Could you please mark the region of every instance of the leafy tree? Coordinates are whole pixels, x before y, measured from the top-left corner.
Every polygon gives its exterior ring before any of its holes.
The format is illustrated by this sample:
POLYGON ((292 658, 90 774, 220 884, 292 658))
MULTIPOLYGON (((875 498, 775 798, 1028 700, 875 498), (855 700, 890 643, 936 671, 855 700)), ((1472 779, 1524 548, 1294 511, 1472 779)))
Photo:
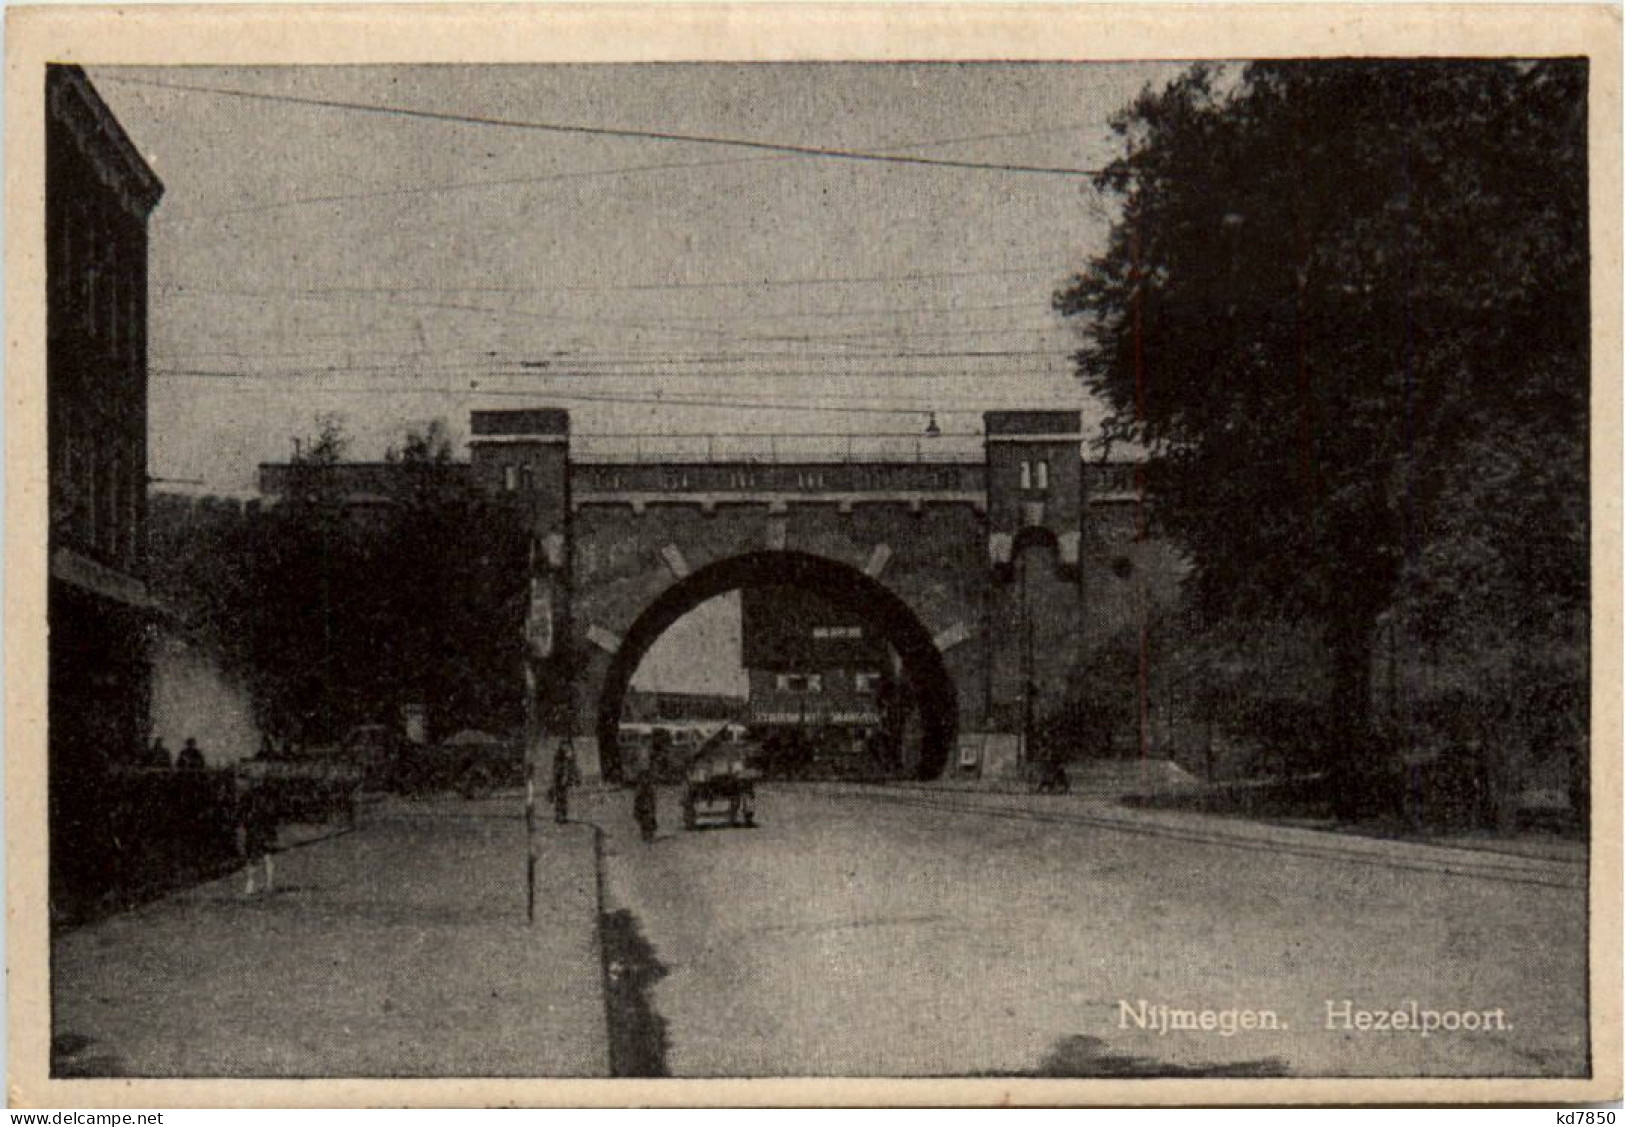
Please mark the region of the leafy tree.
POLYGON ((1108 406, 1107 441, 1133 440, 1149 451, 1145 481, 1158 522, 1191 553, 1191 592, 1205 614, 1298 619, 1319 629, 1331 669, 1330 711, 1355 746, 1368 730, 1373 634, 1378 617, 1396 604, 1434 635, 1492 645, 1485 623, 1516 607, 1515 622, 1570 653, 1583 633, 1586 597, 1586 440, 1589 327, 1585 67, 1582 60, 1257 62, 1237 71, 1197 66, 1161 91, 1146 90, 1115 123, 1127 152, 1101 173, 1096 186, 1119 196, 1122 209, 1106 250, 1056 296, 1057 308, 1083 322, 1089 341, 1077 355, 1081 379, 1108 406))
POLYGON ((303 443, 291 462, 286 493, 256 521, 249 568, 253 576, 251 641, 254 682, 263 725, 285 736, 312 742, 334 739, 351 720, 349 693, 352 639, 347 627, 357 597, 363 597, 367 586, 361 582, 361 545, 352 524, 346 520, 343 487, 334 471, 350 445, 339 421, 329 418, 321 421, 319 434, 303 443))
POLYGON ((424 704, 443 734, 464 726, 510 730, 520 722, 523 702, 521 680, 527 543, 521 514, 508 498, 485 496, 454 461, 443 421, 409 433, 403 445, 386 459, 394 468, 394 510, 383 551, 389 604, 384 616, 392 633, 392 685, 379 693, 402 704, 411 699, 424 704))
POLYGON ((1074 758, 1109 758, 1136 744, 1141 694, 1138 630, 1123 632, 1097 646, 1069 675, 1059 699, 1035 722, 1034 741, 1035 758, 1048 761, 1064 761, 1074 758))
POLYGON ((517 726, 522 710, 521 676, 526 544, 523 522, 507 497, 486 498, 456 463, 442 422, 411 433, 388 457, 384 505, 357 509, 341 466, 350 444, 337 420, 324 420, 318 433, 303 443, 289 466, 287 486, 275 503, 254 514, 219 505, 191 506, 167 502, 154 530, 154 578, 167 601, 183 611, 185 628, 242 674, 253 693, 260 723, 267 731, 313 743, 334 741, 356 723, 395 722, 406 702, 425 704, 442 734, 468 725, 502 731, 517 726))
POLYGON ((251 668, 255 573, 253 569, 253 518, 239 502, 211 497, 197 498, 161 493, 150 498, 147 546, 149 576, 155 592, 172 616, 165 626, 218 657, 229 671, 240 675, 251 668))

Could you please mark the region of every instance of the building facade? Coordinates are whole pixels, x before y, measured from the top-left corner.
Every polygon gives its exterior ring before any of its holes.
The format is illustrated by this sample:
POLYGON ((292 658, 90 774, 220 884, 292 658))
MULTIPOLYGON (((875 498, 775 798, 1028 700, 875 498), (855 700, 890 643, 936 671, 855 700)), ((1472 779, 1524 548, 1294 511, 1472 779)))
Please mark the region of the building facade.
POLYGON ((770 740, 776 736, 804 739, 813 755, 839 759, 874 756, 891 762, 897 758, 895 747, 882 751, 882 736, 895 745, 903 733, 892 696, 896 684, 894 655, 860 615, 798 588, 777 586, 746 589, 741 592, 741 651, 749 682, 750 707, 747 722, 759 739, 770 740))
POLYGON ((703 721, 722 723, 738 720, 747 706, 743 698, 717 694, 633 688, 626 695, 622 715, 625 721, 639 723, 652 723, 662 721, 703 721))
POLYGON ((53 866, 71 856, 81 820, 93 816, 86 802, 106 766, 137 760, 148 733, 150 677, 147 640, 155 609, 145 578, 147 461, 147 223, 163 189, 80 67, 49 66, 46 78, 46 159, 47 407, 49 527, 49 766, 53 866))

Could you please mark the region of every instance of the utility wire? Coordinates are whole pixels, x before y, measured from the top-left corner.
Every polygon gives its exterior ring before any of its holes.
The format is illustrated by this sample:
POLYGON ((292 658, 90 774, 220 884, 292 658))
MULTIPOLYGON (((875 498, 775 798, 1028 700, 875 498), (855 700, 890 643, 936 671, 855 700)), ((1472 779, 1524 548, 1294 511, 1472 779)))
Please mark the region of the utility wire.
MULTIPOLYGON (((679 409, 696 409, 759 410, 795 413, 813 413, 881 416, 925 416, 936 410, 948 410, 927 405, 918 406, 872 407, 816 403, 760 403, 723 400, 673 399, 669 397, 600 396, 584 393, 549 393, 545 397, 548 402, 580 402, 635 406, 642 405, 679 409)), ((403 393, 425 395, 465 394, 454 390, 410 387, 368 387, 354 386, 311 389, 318 392, 340 394, 380 394, 399 395, 403 393)), ((534 392, 483 390, 473 393, 477 398, 521 398, 536 402, 543 397, 534 392)))
MULTIPOLYGON (((314 383, 312 390, 341 386, 328 382, 334 377, 368 374, 344 369, 263 371, 194 367, 171 367, 153 369, 148 374, 155 378, 189 378, 225 381, 268 381, 273 384, 314 383)), ((435 376, 468 377, 467 386, 430 386, 420 382, 388 384, 343 385, 362 390, 376 387, 387 390, 404 389, 456 395, 498 393, 543 397, 555 394, 578 394, 550 387, 514 388, 481 386, 482 379, 502 380, 529 378, 529 374, 423 370, 395 371, 400 377, 435 376)), ((797 406, 815 397, 819 402, 891 402, 895 397, 885 392, 839 391, 820 391, 816 396, 784 397, 792 393, 783 389, 754 394, 746 390, 726 390, 721 393, 731 405, 797 406)), ((584 392, 611 402, 623 397, 646 398, 677 404, 697 400, 714 403, 720 393, 712 389, 690 387, 675 389, 630 390, 600 389, 584 392)), ((967 395, 924 392, 918 402, 928 406, 946 403, 982 404, 989 398, 984 394, 967 395)))
POLYGON ((815 333, 791 335, 741 335, 735 339, 751 342, 794 342, 820 340, 866 340, 912 338, 932 338, 987 335, 1038 334, 1061 326, 1052 323, 1032 326, 994 327, 945 331, 918 331, 907 329, 891 329, 834 333, 815 333))
POLYGON ((105 76, 103 80, 140 86, 260 101, 444 122, 562 134, 622 138, 719 146, 837 160, 1011 173, 1090 178, 1103 170, 924 157, 665 131, 520 120, 378 104, 124 77, 105 76))
MULTIPOLYGON (((698 319, 674 321, 658 319, 627 320, 587 315, 545 313, 510 307, 463 303, 392 299, 382 295, 357 294, 357 299, 393 308, 441 310, 544 323, 604 325, 662 334, 688 334, 748 342, 794 342, 820 339, 887 340, 905 337, 975 336, 983 333, 1001 335, 1030 332, 1057 327, 1055 323, 1033 326, 993 327, 945 332, 920 331, 896 327, 852 332, 775 335, 746 333, 699 324, 698 319)), ((262 294, 176 286, 175 292, 229 298, 264 298, 262 294)), ((328 300, 325 295, 290 293, 278 295, 294 301, 317 302, 328 300)), ((1028 308, 1025 303, 1011 308, 1028 308)), ((1040 307, 1035 304, 1031 308, 1037 313, 1040 307)))
POLYGON ((596 170, 589 170, 480 181, 476 181, 288 198, 172 218, 170 222, 189 222, 256 214, 302 206, 380 198, 410 196, 589 179, 648 172, 718 167, 773 161, 790 158, 752 158, 743 160, 728 160, 660 163, 596 170))
MULTIPOLYGON (((623 320, 585 315, 552 314, 501 306, 451 302, 433 302, 416 299, 403 300, 379 294, 353 294, 356 300, 380 304, 393 308, 437 310, 477 313, 539 322, 604 325, 668 333, 685 333, 728 338, 735 334, 723 329, 675 324, 659 324, 653 321, 623 320)), ((268 294, 206 287, 193 287, 177 284, 161 284, 159 288, 168 288, 179 294, 195 294, 207 297, 264 299, 268 294)), ((331 295, 290 291, 275 295, 296 301, 319 302, 330 300, 331 295)))
POLYGON ((571 292, 599 292, 686 289, 706 289, 793 286, 818 286, 904 282, 909 283, 982 277, 996 277, 1055 272, 1052 266, 1028 266, 967 270, 843 276, 816 275, 803 277, 700 281, 627 283, 588 287, 584 286, 533 287, 536 291, 571 292))
POLYGON ((850 365, 857 361, 871 362, 913 360, 975 360, 1044 357, 1070 359, 1070 353, 1051 349, 1003 349, 923 350, 874 348, 870 351, 856 352, 841 346, 841 350, 820 352, 807 350, 741 352, 729 354, 642 354, 560 355, 534 361, 524 357, 509 361, 528 367, 544 364, 551 368, 626 368, 655 366, 664 369, 686 365, 721 365, 767 361, 803 364, 850 365))
MULTIPOLYGON (((778 312, 740 311, 736 313, 647 318, 634 321, 607 321, 603 323, 627 326, 663 326, 700 327, 712 332, 716 323, 729 319, 773 320, 819 318, 857 318, 921 314, 940 315, 1021 310, 1048 310, 1048 306, 1030 300, 1017 302, 981 303, 950 306, 872 307, 853 310, 778 312)), ((270 296, 285 296, 307 301, 329 296, 371 302, 384 301, 383 292, 360 289, 341 290, 317 288, 235 289, 174 285, 174 292, 212 297, 258 299, 270 296)), ((542 312, 516 307, 476 306, 457 304, 446 308, 482 310, 495 309, 520 315, 569 320, 601 320, 595 316, 571 314, 557 311, 542 312)), ((389 297, 389 304, 406 304, 414 308, 441 308, 439 304, 429 304, 410 299, 404 303, 389 297)), ((161 284, 158 288, 171 288, 170 284, 161 284)))
MULTIPOLYGON (((603 383, 612 380, 638 380, 646 385, 659 377, 642 372, 517 372, 511 369, 487 369, 406 364, 334 365, 296 369, 231 370, 234 377, 250 380, 316 380, 337 375, 439 375, 443 377, 469 377, 478 380, 524 380, 535 385, 536 380, 569 380, 579 386, 582 381, 603 383)), ((1014 369, 986 372, 899 372, 885 369, 846 375, 823 372, 730 372, 730 377, 763 380, 782 378, 815 385, 808 393, 820 399, 875 399, 878 393, 831 385, 844 380, 906 380, 918 386, 920 382, 966 380, 1071 380, 1072 374, 1063 370, 1014 369)), ((678 376, 690 386, 660 386, 661 395, 706 395, 708 389, 694 384, 713 382, 704 373, 678 376)), ((154 367, 150 375, 215 374, 215 370, 177 364, 170 367, 154 367)), ((725 395, 743 395, 744 390, 728 390, 725 395)), ((784 395, 782 388, 768 395, 784 395)))
MULTIPOLYGON (((1029 358, 1036 357, 1067 358, 1053 350, 1023 349, 951 350, 896 350, 878 349, 868 352, 765 351, 725 353, 686 353, 676 350, 651 353, 553 354, 542 359, 485 352, 478 356, 466 356, 473 349, 433 350, 402 350, 374 347, 325 346, 314 349, 241 351, 225 348, 182 349, 151 354, 153 363, 181 363, 199 357, 222 357, 238 360, 336 360, 348 357, 384 357, 392 359, 395 367, 407 366, 419 357, 448 357, 441 365, 471 368, 518 364, 528 370, 657 367, 667 370, 683 365, 723 365, 779 361, 806 364, 847 365, 854 361, 1029 358)), ((679 377, 733 374, 709 372, 672 372, 679 377)), ((639 373, 627 371, 624 375, 653 375, 665 373, 639 373)))
MULTIPOLYGON (((811 287, 834 285, 908 283, 988 277, 999 277, 1057 272, 1057 266, 1001 267, 977 269, 866 275, 816 275, 799 277, 721 280, 622 283, 591 286, 553 285, 518 286, 508 285, 318 285, 221 291, 260 294, 293 292, 314 294, 383 293, 391 294, 425 292, 440 294, 455 293, 585 293, 804 286, 811 287)), ((161 288, 179 288, 181 283, 156 283, 161 288)), ((207 285, 193 288, 208 290, 207 285)))
MULTIPOLYGON (((920 405, 864 406, 828 402, 786 401, 761 401, 669 394, 634 395, 626 394, 499 389, 466 389, 404 385, 329 385, 307 389, 313 392, 348 394, 386 394, 455 395, 479 398, 494 397, 623 405, 647 405, 677 408, 709 408, 739 410, 761 410, 892 416, 919 416, 939 410, 949 414, 950 408, 942 407, 940 397, 922 401, 920 405)), ((237 380, 244 378, 244 373, 202 369, 176 370, 150 372, 153 377, 171 377, 237 380)), ((980 397, 973 403, 965 400, 959 413, 972 413, 987 403, 986 397, 980 397)))
MULTIPOLYGON (((506 187, 520 187, 546 183, 611 177, 661 171, 672 171, 780 163, 796 159, 796 153, 771 156, 686 162, 668 162, 475 181, 466 181, 307 196, 297 196, 171 218, 170 223, 184 223, 243 215, 252 215, 302 206, 380 198, 392 198, 506 187)), ((926 148, 987 140, 1028 137, 1089 128, 1087 123, 1031 130, 985 134, 888 146, 893 149, 926 148)))

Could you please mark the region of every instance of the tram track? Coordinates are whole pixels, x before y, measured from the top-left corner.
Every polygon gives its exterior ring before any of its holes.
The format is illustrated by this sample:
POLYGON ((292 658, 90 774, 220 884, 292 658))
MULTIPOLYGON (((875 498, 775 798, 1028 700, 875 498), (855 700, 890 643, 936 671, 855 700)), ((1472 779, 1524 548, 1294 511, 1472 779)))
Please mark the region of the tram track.
POLYGON ((1384 869, 1498 881, 1504 883, 1568 890, 1585 890, 1589 867, 1561 862, 1530 860, 1524 863, 1435 860, 1379 854, 1373 851, 1281 839, 1282 827, 1268 827, 1273 836, 1269 838, 1172 826, 1152 821, 1074 810, 1036 810, 968 800, 942 792, 927 792, 881 785, 814 783, 800 789, 823 798, 854 798, 873 802, 1019 821, 1080 826, 1195 844, 1209 845, 1309 859, 1333 861, 1384 869))

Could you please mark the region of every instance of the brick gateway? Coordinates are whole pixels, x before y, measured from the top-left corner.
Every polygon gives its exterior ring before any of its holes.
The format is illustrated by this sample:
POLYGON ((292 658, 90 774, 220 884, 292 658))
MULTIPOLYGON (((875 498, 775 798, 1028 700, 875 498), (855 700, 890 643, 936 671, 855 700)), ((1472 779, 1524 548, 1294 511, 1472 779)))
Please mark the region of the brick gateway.
POLYGON ((982 449, 968 456, 933 452, 831 460, 788 457, 587 458, 573 451, 568 411, 546 408, 472 413, 471 470, 481 489, 518 495, 531 535, 531 681, 540 741, 568 732, 595 741, 604 776, 620 777, 616 730, 629 680, 655 638, 686 612, 723 591, 756 585, 793 584, 863 613, 900 657, 902 670, 919 706, 924 735, 917 774, 933 778, 955 763, 961 747, 993 770, 1015 753, 1015 737, 1033 711, 1059 699, 1084 654, 1135 600, 1123 587, 1126 543, 1140 539, 1132 509, 1132 480, 1124 465, 1089 465, 1083 462, 1078 411, 1000 411, 985 413, 982 449))

